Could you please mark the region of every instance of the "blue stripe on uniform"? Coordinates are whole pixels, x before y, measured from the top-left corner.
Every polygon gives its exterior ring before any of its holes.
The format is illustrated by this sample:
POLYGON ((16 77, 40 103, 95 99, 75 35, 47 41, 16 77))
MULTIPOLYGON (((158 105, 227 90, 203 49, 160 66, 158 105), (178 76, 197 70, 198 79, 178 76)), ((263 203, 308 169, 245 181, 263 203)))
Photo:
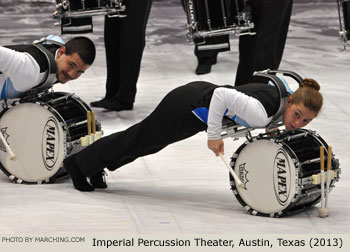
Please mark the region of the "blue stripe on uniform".
POLYGON ((11 99, 18 98, 22 96, 24 92, 17 91, 13 86, 13 84, 10 78, 8 77, 7 77, 4 84, 2 89, 1 92, 1 99, 3 100, 7 99, 11 99))
POLYGON ((5 81, 3 85, 3 87, 1 91, 1 95, 0 98, 1 100, 5 100, 6 98, 6 93, 7 79, 5 79, 5 81))
POLYGON ((209 111, 208 108, 204 107, 200 107, 198 108, 197 108, 192 111, 200 120, 206 124, 207 124, 208 119, 208 115, 209 111))

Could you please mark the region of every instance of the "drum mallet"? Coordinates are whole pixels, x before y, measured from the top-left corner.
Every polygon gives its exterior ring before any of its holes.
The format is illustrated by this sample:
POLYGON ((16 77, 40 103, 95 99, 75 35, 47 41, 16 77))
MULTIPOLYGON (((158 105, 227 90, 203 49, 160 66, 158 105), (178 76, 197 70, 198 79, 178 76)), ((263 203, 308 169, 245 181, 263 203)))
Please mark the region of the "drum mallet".
POLYGON ((330 146, 328 146, 327 167, 326 186, 325 206, 325 207, 328 211, 328 215, 329 215, 328 200, 329 195, 330 191, 331 173, 331 167, 332 151, 332 147, 330 146))
POLYGON ((92 131, 91 118, 92 120, 91 115, 91 111, 87 111, 87 120, 88 136, 88 144, 91 144, 93 141, 91 133, 92 131))
POLYGON ((7 151, 9 152, 10 156, 10 160, 14 160, 16 158, 16 154, 14 153, 13 153, 12 149, 11 149, 2 133, 3 132, 0 132, 0 136, 1 140, 3 143, 7 151))
POLYGON ((101 138, 102 134, 101 131, 96 131, 96 127, 95 112, 93 111, 91 111, 91 115, 92 129, 93 142, 94 142, 101 138))
POLYGON ((81 147, 82 146, 88 146, 91 142, 92 138, 91 140, 91 116, 90 111, 87 111, 87 128, 88 134, 80 138, 81 147))
POLYGON ((95 112, 93 111, 89 112, 91 113, 91 117, 92 131, 92 141, 91 143, 95 142, 96 130, 95 114, 95 112))
POLYGON ((223 162, 224 162, 226 166, 229 170, 235 181, 237 187, 242 188, 244 185, 239 178, 230 165, 225 158, 221 152, 220 154, 219 154, 223 162))
POLYGON ((96 132, 96 125, 95 116, 95 112, 93 111, 91 111, 91 116, 92 130, 92 132, 93 136, 96 132))
POLYGON ((321 184, 321 207, 318 208, 319 216, 319 217, 324 218, 322 217, 327 217, 329 212, 329 208, 328 210, 325 206, 324 191, 324 181, 325 183, 324 174, 324 146, 321 146, 320 149, 320 160, 321 184))

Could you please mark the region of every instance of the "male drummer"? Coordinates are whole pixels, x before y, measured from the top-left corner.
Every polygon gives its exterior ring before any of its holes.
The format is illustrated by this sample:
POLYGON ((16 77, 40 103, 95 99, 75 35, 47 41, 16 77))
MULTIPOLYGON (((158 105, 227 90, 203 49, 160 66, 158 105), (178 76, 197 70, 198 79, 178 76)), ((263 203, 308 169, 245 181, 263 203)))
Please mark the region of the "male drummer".
POLYGON ((67 81, 76 79, 91 66, 95 58, 96 52, 94 43, 88 37, 76 37, 64 43, 62 39, 56 36, 51 35, 46 38, 26 45, 0 46, 0 100, 19 98, 23 96, 27 91, 35 89, 40 90, 44 90, 49 88, 56 83, 66 83, 67 81))

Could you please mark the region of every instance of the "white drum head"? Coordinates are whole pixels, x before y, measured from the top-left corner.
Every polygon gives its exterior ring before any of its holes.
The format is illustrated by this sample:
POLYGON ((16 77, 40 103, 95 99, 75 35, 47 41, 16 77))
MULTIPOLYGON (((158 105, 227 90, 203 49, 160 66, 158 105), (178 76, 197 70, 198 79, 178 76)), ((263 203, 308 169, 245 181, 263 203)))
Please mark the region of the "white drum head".
POLYGON ((248 142, 246 146, 242 149, 238 156, 233 168, 244 184, 244 188, 237 188, 238 194, 247 206, 260 213, 269 214, 278 213, 287 207, 291 202, 295 195, 298 175, 293 161, 284 148, 280 145, 271 140, 262 139, 252 142, 248 142))
POLYGON ((0 156, 1 164, 10 174, 26 182, 38 182, 47 180, 54 175, 60 168, 66 154, 65 140, 66 136, 60 123, 56 117, 47 109, 37 104, 31 103, 27 103, 14 106, 4 113, 0 120, 0 129, 12 150, 17 156, 15 160, 11 160, 2 143, 1 145, 0 156))

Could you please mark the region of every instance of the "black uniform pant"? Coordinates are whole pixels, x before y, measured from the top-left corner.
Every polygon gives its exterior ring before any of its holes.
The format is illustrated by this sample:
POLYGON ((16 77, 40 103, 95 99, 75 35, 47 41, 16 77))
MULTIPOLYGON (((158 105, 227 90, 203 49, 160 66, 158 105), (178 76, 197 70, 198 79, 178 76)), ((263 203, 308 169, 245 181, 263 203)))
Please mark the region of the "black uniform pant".
MULTIPOLYGON (((78 167, 85 176, 92 176, 106 167, 110 170, 114 170, 124 165, 133 161, 139 157, 158 152, 169 144, 185 139, 192 136, 201 131, 206 130, 207 125, 198 119, 191 111, 199 104, 202 99, 201 90, 212 89, 213 91, 216 86, 210 83, 204 82, 193 82, 175 89, 165 96, 164 98, 152 113, 142 121, 125 130, 102 138, 73 156, 78 167)), ((210 100, 210 96, 207 100, 210 100)))
POLYGON ((105 15, 105 24, 104 33, 106 57, 107 71, 106 91, 105 98, 112 101, 116 101, 127 104, 134 104, 136 93, 136 86, 140 70, 142 56, 145 45, 145 35, 146 27, 152 3, 152 0, 125 0, 126 12, 127 17, 121 18, 110 18, 105 15))
POLYGON ((236 77, 235 86, 251 83, 263 83, 267 81, 256 77, 252 77, 254 71, 258 71, 268 69, 278 69, 279 65, 281 61, 286 40, 292 9, 293 0, 248 0, 248 4, 251 6, 252 14, 252 20, 255 25, 254 30, 257 35, 248 35, 240 36, 239 41, 239 62, 236 77))

